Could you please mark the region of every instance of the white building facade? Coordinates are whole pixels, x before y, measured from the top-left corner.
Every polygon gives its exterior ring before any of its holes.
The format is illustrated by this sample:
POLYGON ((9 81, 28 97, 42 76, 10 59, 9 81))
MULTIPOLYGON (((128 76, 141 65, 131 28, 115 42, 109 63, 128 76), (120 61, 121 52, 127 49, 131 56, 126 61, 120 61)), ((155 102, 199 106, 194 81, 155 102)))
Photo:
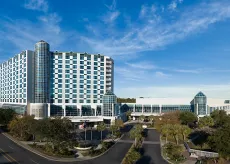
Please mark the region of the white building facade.
POLYGON ((211 112, 215 110, 225 110, 229 115, 230 113, 230 101, 225 99, 222 99, 208 98, 201 92, 200 92, 193 98, 138 98, 136 99, 136 103, 123 103, 121 107, 123 111, 131 110, 132 112, 131 116, 135 119, 137 117, 142 116, 140 115, 148 116, 152 115, 159 116, 165 113, 176 111, 189 111, 195 113, 197 116, 202 117, 208 115, 210 115, 211 112))
POLYGON ((71 52, 52 52, 48 43, 44 41, 40 41, 35 44, 35 50, 33 51, 26 50, 5 62, 0 65, 0 94, 1 92, 0 103, 3 108, 11 108, 16 110, 20 110, 21 113, 25 112, 31 115, 35 115, 35 118, 40 119, 47 117, 56 117, 54 116, 69 117, 74 122, 80 122, 87 120, 102 121, 105 116, 108 119, 112 120, 116 117, 115 112, 107 116, 104 111, 113 109, 103 109, 103 95, 108 91, 114 92, 114 61, 110 57, 98 54, 94 54, 71 52))

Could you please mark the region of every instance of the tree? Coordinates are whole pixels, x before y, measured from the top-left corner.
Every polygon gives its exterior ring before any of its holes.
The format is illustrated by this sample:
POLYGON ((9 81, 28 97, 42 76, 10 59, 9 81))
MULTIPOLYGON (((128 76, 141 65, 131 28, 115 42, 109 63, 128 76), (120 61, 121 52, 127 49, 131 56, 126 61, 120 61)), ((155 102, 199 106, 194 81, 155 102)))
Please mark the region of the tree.
POLYGON ((117 102, 120 103, 136 103, 136 99, 134 98, 117 98, 117 102))
POLYGON ((134 146, 137 147, 138 145, 137 146, 138 141, 142 138, 142 134, 143 130, 142 126, 139 124, 138 124, 134 126, 130 132, 130 138, 135 139, 135 141, 134 146))
POLYGON ((183 141, 185 141, 186 137, 191 133, 191 129, 186 125, 181 125, 180 127, 180 131, 183 137, 183 141))
POLYGON ((128 120, 132 120, 131 119, 132 110, 131 112, 130 110, 126 112, 126 116, 128 117, 128 120))
POLYGON ((9 123, 16 115, 15 111, 11 109, 0 109, 0 126, 1 124, 4 125, 10 124, 9 123))
POLYGON ((186 111, 182 112, 181 112, 179 116, 179 120, 180 120, 182 124, 187 125, 189 123, 197 121, 197 117, 194 113, 186 111))
POLYGON ((218 127, 222 127, 225 123, 229 122, 229 117, 226 112, 227 111, 221 110, 215 110, 209 115, 213 118, 214 122, 214 126, 218 128, 218 127))
POLYGON ((170 133, 170 126, 172 125, 168 124, 166 124, 162 126, 161 131, 162 135, 166 138, 165 139, 166 144, 168 141, 167 140, 170 133))
POLYGON ((112 136, 118 129, 119 128, 115 125, 111 125, 110 128, 111 133, 112 131, 112 136))
POLYGON ((32 129, 31 125, 34 123, 32 123, 34 120, 34 116, 25 116, 21 118, 16 118, 12 120, 9 124, 9 126, 8 126, 11 133, 18 138, 22 140, 27 140, 31 137, 32 133, 31 131, 32 129))
POLYGON ((151 126, 153 124, 156 119, 156 117, 152 115, 149 116, 149 121, 151 122, 151 126))
POLYGON ((213 121, 212 117, 208 116, 204 116, 205 117, 202 117, 199 119, 199 123, 198 124, 200 128, 205 127, 209 127, 214 125, 214 119, 213 121))
POLYGON ((142 121, 144 121, 145 117, 146 116, 142 115, 138 118, 142 121))
POLYGON ((212 150, 217 151, 220 155, 220 156, 225 158, 229 160, 230 158, 230 124, 225 124, 224 126, 216 130, 213 135, 209 136, 208 139, 208 144, 211 148, 212 150))
POLYGON ((101 132, 101 141, 102 139, 102 134, 105 129, 106 129, 106 125, 102 122, 97 125, 97 130, 101 132))
POLYGON ((179 139, 180 129, 180 125, 178 124, 173 124, 175 125, 170 125, 170 134, 172 134, 174 138, 177 145, 179 144, 179 139))
POLYGON ((124 123, 123 120, 119 119, 118 119, 116 120, 115 121, 115 125, 119 128, 120 128, 124 127, 124 123))
POLYGON ((172 160, 176 161, 180 161, 184 159, 182 154, 183 150, 183 147, 179 145, 177 145, 173 143, 167 143, 169 144, 165 144, 164 147, 163 145, 164 151, 168 157, 172 160))

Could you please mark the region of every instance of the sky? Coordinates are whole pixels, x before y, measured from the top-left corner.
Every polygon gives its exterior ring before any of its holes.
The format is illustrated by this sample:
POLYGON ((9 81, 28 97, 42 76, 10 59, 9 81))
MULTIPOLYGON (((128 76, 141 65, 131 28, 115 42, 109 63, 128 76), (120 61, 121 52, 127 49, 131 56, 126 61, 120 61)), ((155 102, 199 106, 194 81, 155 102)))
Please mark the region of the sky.
POLYGON ((175 97, 192 98, 197 92, 201 91, 208 97, 230 99, 230 0, 86 0, 82 1, 74 0, 17 0, 12 1, 6 0, 2 0, 0 8, 0 62, 2 62, 26 49, 33 50, 36 42, 40 40, 45 40, 50 44, 51 50, 85 52, 95 54, 102 54, 113 58, 115 65, 115 84, 114 92, 119 97, 175 97))

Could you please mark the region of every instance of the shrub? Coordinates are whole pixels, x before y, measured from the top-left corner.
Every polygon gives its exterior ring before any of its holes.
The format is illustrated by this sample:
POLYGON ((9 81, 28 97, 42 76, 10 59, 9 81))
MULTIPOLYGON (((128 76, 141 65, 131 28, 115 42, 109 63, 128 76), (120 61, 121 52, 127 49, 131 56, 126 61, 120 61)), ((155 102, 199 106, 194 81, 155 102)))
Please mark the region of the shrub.
POLYGON ((171 160, 176 161, 183 161, 185 159, 183 155, 182 156, 183 147, 179 145, 177 145, 173 143, 168 143, 164 145, 163 148, 164 152, 168 158, 169 157, 171 160))

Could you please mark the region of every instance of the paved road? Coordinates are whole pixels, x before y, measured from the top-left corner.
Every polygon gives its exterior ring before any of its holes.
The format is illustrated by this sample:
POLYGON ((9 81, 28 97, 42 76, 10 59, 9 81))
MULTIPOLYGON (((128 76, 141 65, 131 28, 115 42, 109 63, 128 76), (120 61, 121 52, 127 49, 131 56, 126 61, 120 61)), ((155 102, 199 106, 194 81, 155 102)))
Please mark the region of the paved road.
POLYGON ((135 164, 167 164, 167 162, 162 158, 161 154, 160 137, 159 133, 155 130, 148 130, 148 134, 143 145, 143 157, 135 164))
MULTIPOLYGON (((67 162, 60 162, 50 161, 35 154, 19 146, 0 133, 0 164, 5 164, 9 163, 14 164, 52 164, 60 163, 70 164, 67 162)), ((105 154, 97 158, 91 160, 85 161, 70 162, 70 163, 85 164, 108 164, 106 163, 113 164, 120 164, 125 155, 131 146, 133 144, 129 143, 118 143, 113 147, 105 154)), ((125 140, 130 140, 128 132, 131 129, 128 127, 123 129, 125 133, 122 139, 125 140)))

